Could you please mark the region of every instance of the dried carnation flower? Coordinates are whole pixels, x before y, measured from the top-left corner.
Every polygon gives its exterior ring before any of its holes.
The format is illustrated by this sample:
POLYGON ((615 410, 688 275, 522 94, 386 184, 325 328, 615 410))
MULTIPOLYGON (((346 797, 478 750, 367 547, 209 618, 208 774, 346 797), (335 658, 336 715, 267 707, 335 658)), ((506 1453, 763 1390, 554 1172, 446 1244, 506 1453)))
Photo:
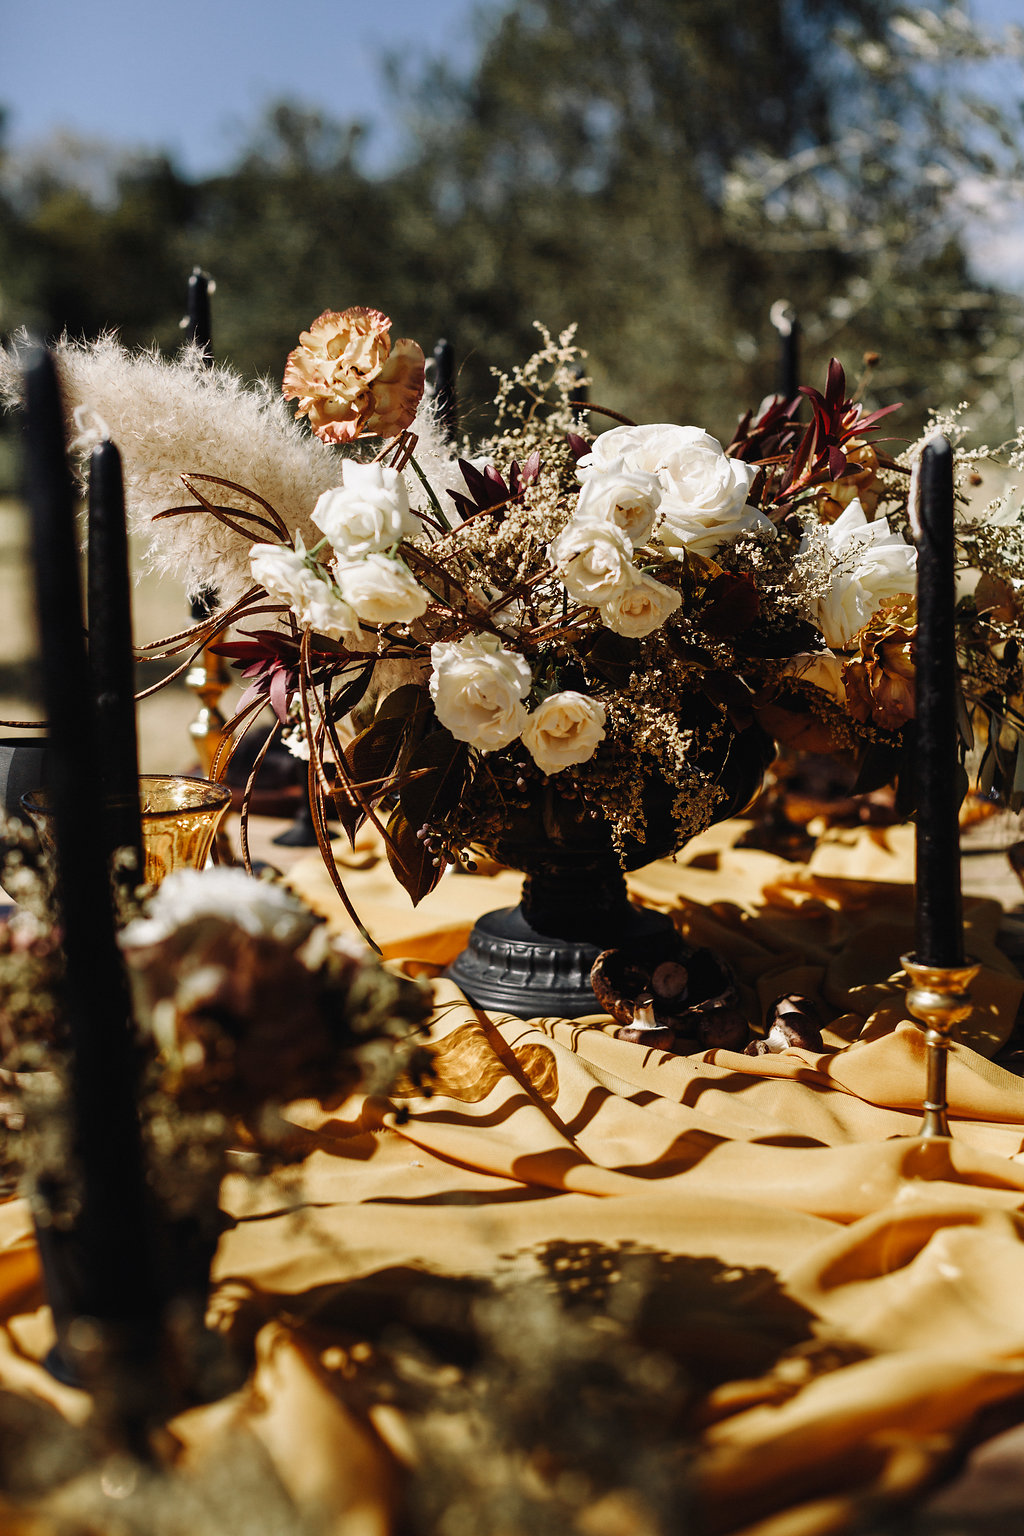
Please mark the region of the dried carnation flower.
POLYGON ((863 723, 871 722, 889 731, 896 731, 915 716, 915 680, 914 643, 916 635, 916 618, 912 604, 890 603, 883 606, 859 635, 860 656, 844 668, 847 707, 853 718, 863 723))
POLYGON ((300 345, 289 354, 284 374, 283 397, 298 400, 297 414, 306 415, 316 436, 326 443, 350 442, 364 435, 395 436, 412 423, 424 388, 425 360, 421 347, 410 339, 390 340, 391 320, 378 310, 354 307, 341 312, 325 311, 300 336, 300 345))

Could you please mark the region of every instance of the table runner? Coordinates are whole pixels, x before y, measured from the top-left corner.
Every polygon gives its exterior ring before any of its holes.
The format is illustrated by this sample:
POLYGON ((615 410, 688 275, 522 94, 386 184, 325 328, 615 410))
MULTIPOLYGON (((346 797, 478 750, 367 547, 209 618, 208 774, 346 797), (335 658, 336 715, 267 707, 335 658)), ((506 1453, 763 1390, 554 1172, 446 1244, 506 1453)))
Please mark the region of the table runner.
MULTIPOLYGON (((912 944, 911 842, 903 829, 830 841, 805 867, 734 845, 743 827, 731 824, 694 841, 684 862, 653 865, 630 878, 633 896, 671 912, 688 938, 727 955, 755 1022, 779 993, 796 989, 817 997, 831 1018, 823 1050, 754 1057, 718 1050, 682 1058, 616 1039, 608 1019, 527 1021, 475 1011, 443 978, 436 981, 434 1096, 354 1097, 291 1105, 297 1162, 262 1184, 229 1175, 223 1201, 235 1223, 218 1251, 216 1315, 256 1335, 258 1364, 250 1387, 218 1408, 195 1410, 176 1424, 188 1466, 228 1427, 258 1439, 294 1497, 346 1536, 393 1528, 394 1496, 421 1451, 429 1411, 380 1377, 380 1349, 390 1327, 458 1343, 481 1297, 506 1298, 500 1328, 531 1330, 525 1299, 560 1294, 621 1321, 626 1306, 643 1347, 674 1362, 684 1379, 688 1506, 698 1529, 762 1536, 847 1530, 866 1511, 925 1486, 985 1406, 1024 1393, 1024 1083, 989 1059, 1008 1038, 1024 988, 995 942, 1001 911, 997 902, 967 899, 968 949, 984 963, 971 1016, 949 1062, 951 1142, 917 1140, 924 1075, 923 1035, 905 1016, 897 957, 912 944)), ((392 961, 429 974, 457 953, 476 914, 516 899, 517 876, 450 876, 413 912, 367 838, 348 859, 346 876, 357 905, 392 961)), ((4 1208, 0 1298, 7 1321, 0 1386, 41 1394, 65 1414, 82 1414, 80 1395, 50 1383, 32 1362, 47 1342, 23 1203, 4 1208)), ((600 1488, 596 1479, 566 1530, 643 1533, 671 1529, 636 1486, 600 1488)), ((292 881, 337 924, 347 921, 314 859, 293 869, 292 881)))

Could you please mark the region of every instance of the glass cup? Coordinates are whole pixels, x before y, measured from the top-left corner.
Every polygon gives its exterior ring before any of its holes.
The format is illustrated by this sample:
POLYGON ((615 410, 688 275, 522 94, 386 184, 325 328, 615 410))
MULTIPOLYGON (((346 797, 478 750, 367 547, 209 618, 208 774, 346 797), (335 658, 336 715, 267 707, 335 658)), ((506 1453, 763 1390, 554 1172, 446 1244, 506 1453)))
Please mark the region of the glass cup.
MULTIPOLYGON (((144 774, 139 777, 140 805, 145 864, 144 879, 147 884, 157 885, 173 870, 184 868, 202 869, 206 864, 216 832, 230 804, 230 791, 226 785, 188 776, 144 774)), ((20 803, 34 823, 44 846, 54 849, 53 817, 46 788, 40 788, 23 795, 20 803)))

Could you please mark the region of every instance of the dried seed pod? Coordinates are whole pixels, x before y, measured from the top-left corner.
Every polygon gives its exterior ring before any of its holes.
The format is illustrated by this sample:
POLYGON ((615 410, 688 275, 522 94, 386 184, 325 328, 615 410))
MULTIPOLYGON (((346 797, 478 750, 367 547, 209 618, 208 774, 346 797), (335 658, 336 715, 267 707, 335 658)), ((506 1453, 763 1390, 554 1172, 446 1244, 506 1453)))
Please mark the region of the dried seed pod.
POLYGON ((610 973, 619 954, 618 949, 608 949, 599 954, 592 967, 590 975, 591 985, 601 1009, 609 1014, 621 1025, 632 1025, 633 1009, 631 1003, 625 1000, 620 989, 614 982, 610 973))

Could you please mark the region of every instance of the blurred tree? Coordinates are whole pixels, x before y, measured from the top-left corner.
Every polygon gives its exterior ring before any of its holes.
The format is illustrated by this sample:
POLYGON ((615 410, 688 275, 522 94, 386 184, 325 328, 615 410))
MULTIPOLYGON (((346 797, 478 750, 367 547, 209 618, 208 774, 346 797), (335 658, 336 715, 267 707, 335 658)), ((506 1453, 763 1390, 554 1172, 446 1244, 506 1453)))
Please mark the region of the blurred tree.
POLYGON ((284 102, 269 109, 236 167, 192 185, 162 158, 112 165, 104 191, 62 166, 8 170, 0 184, 0 325, 90 333, 117 325, 126 341, 176 346, 187 275, 197 261, 216 277, 215 354, 276 381, 299 332, 323 309, 368 303, 393 315, 397 334, 452 339, 461 368, 458 392, 470 426, 485 422, 492 364, 507 368, 534 347, 534 317, 556 330, 576 319, 594 377, 592 398, 642 418, 693 421, 728 436, 738 411, 775 386, 777 340, 767 318, 772 302, 786 296, 803 320, 806 380, 818 383, 833 351, 855 372, 867 348, 884 354, 875 384, 880 400, 909 399, 913 426, 929 406, 980 398, 1000 433, 1013 428, 1001 379, 1020 348, 1021 304, 972 281, 956 216, 965 175, 990 185, 1017 162, 1015 98, 996 108, 970 72, 990 68, 992 50, 945 0, 922 10, 895 0, 629 0, 529 0, 481 15, 477 58, 465 72, 409 57, 392 67, 393 103, 408 116, 409 153, 390 175, 370 178, 361 167, 362 129, 284 102))
POLYGON ((554 328, 577 318, 595 377, 594 398, 640 416, 699 421, 728 434, 736 409, 775 384, 774 339, 768 327, 769 306, 784 294, 804 318, 806 377, 816 379, 834 350, 856 367, 866 348, 885 353, 884 397, 910 396, 918 409, 961 398, 1003 330, 1019 337, 1019 304, 1002 302, 973 283, 950 210, 964 168, 993 168, 1016 158, 1011 116, 975 99, 938 67, 942 57, 976 59, 986 51, 968 27, 919 24, 895 0, 763 0, 757 7, 707 0, 531 0, 508 10, 484 40, 478 64, 463 79, 439 65, 417 79, 396 69, 397 83, 417 102, 421 154, 404 175, 405 194, 436 208, 442 229, 434 260, 444 288, 459 296, 454 329, 462 350, 504 361, 523 352, 534 315, 554 328))

